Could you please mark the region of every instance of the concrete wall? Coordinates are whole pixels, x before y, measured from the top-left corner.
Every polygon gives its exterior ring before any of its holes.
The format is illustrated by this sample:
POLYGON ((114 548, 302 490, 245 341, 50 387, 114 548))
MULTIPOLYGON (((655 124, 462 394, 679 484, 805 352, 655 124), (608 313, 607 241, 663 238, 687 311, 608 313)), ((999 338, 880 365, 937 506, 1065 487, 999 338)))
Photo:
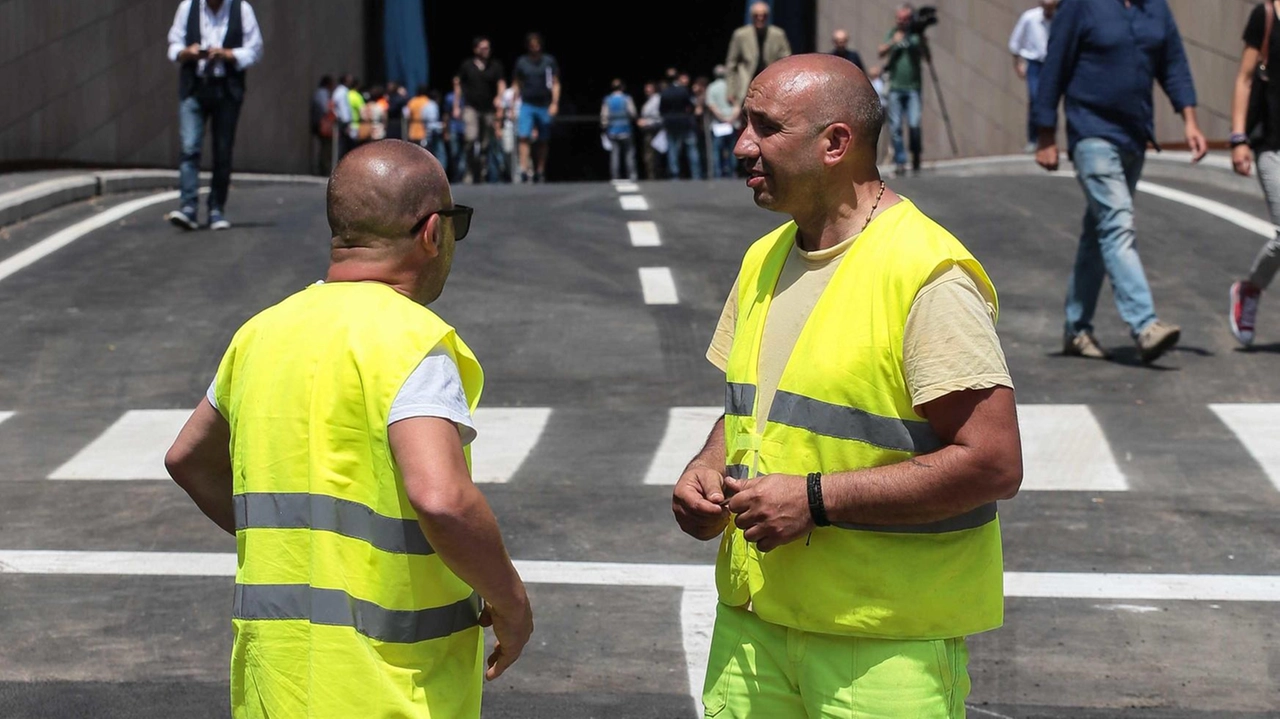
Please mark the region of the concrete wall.
MULTIPOLYGON (((1020 13, 1036 4, 1036 0, 932 0, 939 10, 940 22, 928 31, 939 82, 955 131, 960 157, 1020 152, 1025 143, 1026 85, 1016 77, 1006 44, 1020 13)), ((1188 53, 1198 95, 1200 123, 1210 141, 1225 141, 1229 135, 1230 103, 1234 79, 1243 46, 1240 38, 1247 16, 1257 0, 1168 0, 1177 20, 1188 53)), ((876 62, 876 49, 893 23, 893 15, 902 0, 818 0, 818 48, 829 49, 831 32, 838 27, 849 31, 852 45, 868 63, 876 62)), ((951 156, 935 90, 926 70, 924 135, 925 158, 939 159, 951 156)), ((1155 96, 1157 137, 1163 143, 1183 143, 1181 123, 1158 87, 1155 96)), ((930 4, 930 0, 921 0, 915 4, 930 4)))
MULTIPOLYGON (((179 0, 0 0, 0 115, 0 163, 37 159, 109 165, 176 167, 179 150, 177 123, 177 67, 166 60, 167 37, 179 0)), ((247 93, 238 128, 235 156, 235 169, 280 172, 306 172, 310 150, 308 102, 320 74, 362 70, 364 62, 364 0, 308 0, 304 3, 260 0, 252 3, 264 35, 264 62, 249 71, 247 93)))

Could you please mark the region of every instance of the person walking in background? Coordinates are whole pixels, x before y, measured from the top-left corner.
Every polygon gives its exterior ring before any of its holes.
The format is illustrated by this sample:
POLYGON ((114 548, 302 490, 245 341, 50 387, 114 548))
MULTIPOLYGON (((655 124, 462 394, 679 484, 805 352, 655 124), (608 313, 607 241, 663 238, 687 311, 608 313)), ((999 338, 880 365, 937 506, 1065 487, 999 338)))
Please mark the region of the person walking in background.
POLYGON ((262 37, 252 6, 244 0, 183 0, 179 5, 168 35, 168 59, 179 65, 179 131, 181 143, 179 208, 165 215, 169 222, 185 230, 198 230, 198 200, 200 163, 206 123, 211 126, 213 158, 211 186, 207 201, 209 228, 223 231, 231 226, 224 213, 229 191, 235 133, 244 96, 246 71, 261 60, 263 49, 262 37))
POLYGON ((386 139, 388 110, 388 100, 386 96, 386 90, 381 86, 375 86, 370 91, 368 99, 362 110, 362 125, 367 125, 368 133, 364 139, 375 141, 386 139))
POLYGON ((896 11, 896 27, 888 32, 884 43, 878 49, 878 56, 884 60, 884 69, 889 75, 889 100, 888 117, 894 152, 895 174, 900 177, 906 171, 907 155, 903 140, 904 118, 908 132, 912 170, 918 172, 921 165, 922 142, 921 127, 921 79, 922 39, 920 35, 911 31, 911 24, 915 9, 909 4, 905 4, 896 11))
POLYGON ((370 133, 370 129, 368 123, 364 121, 366 115, 365 110, 367 103, 366 96, 362 91, 359 81, 355 79, 348 90, 348 102, 351 116, 347 133, 350 143, 350 150, 368 140, 370 133))
POLYGON ((1031 107, 1038 90, 1040 73, 1047 49, 1052 17, 1056 12, 1058 0, 1040 0, 1039 5, 1024 12, 1017 22, 1009 39, 1009 50, 1012 55, 1014 69, 1019 78, 1026 81, 1028 96, 1027 143, 1025 151, 1029 153, 1036 151, 1038 133, 1033 121, 1031 107))
MULTIPOLYGON (((472 41, 473 56, 462 62, 453 79, 454 99, 455 105, 451 110, 455 118, 463 120, 465 131, 464 139, 466 144, 468 173, 466 178, 467 182, 481 182, 490 153, 495 150, 495 115, 500 105, 500 96, 506 89, 505 71, 501 62, 491 58, 491 42, 487 37, 479 36, 472 41)), ((496 177, 490 176, 489 181, 497 181, 496 177)))
POLYGON ((737 106, 741 105, 747 88, 752 79, 772 63, 784 57, 790 56, 792 51, 785 31, 770 23, 770 6, 764 2, 756 2, 749 8, 751 22, 735 30, 731 37, 725 62, 728 86, 727 91, 729 101, 737 106))
POLYGON ((517 167, 516 157, 517 149, 517 125, 520 107, 520 100, 518 94, 513 86, 509 86, 500 96, 500 118, 501 129, 499 134, 502 166, 502 180, 509 183, 515 182, 517 167))
POLYGON ((335 82, 332 76, 326 75, 321 78, 317 87, 313 93, 311 103, 311 134, 316 138, 318 145, 317 161, 315 165, 318 176, 328 176, 332 158, 332 148, 335 119, 333 104, 333 94, 335 87, 335 82))
POLYGON ((405 139, 404 110, 411 98, 406 87, 395 82, 388 82, 386 100, 387 125, 386 136, 391 139, 405 139))
POLYGON ((832 38, 833 48, 830 54, 840 57, 852 63, 860 70, 865 70, 861 56, 856 50, 852 50, 848 48, 849 37, 847 31, 843 29, 836 29, 833 33, 832 38))
POLYGON ((739 116, 738 108, 729 102, 727 91, 727 68, 723 64, 715 66, 713 73, 715 78, 707 87, 705 104, 707 109, 711 141, 710 153, 713 176, 717 178, 728 178, 735 176, 735 159, 733 155, 733 149, 737 136, 735 126, 739 116))
POLYGON ((336 125, 335 129, 339 160, 351 149, 352 144, 348 132, 352 117, 350 102, 350 93, 356 82, 356 78, 350 74, 344 74, 340 79, 332 94, 332 103, 334 110, 336 125))
POLYGON ((661 92, 660 109, 667 141, 667 159, 669 178, 674 180, 681 178, 680 157, 682 148, 687 158, 690 176, 694 179, 703 179, 699 149, 694 98, 689 86, 689 77, 687 73, 679 73, 671 84, 661 92))
POLYGON ((638 115, 633 99, 625 91, 625 85, 621 79, 615 78, 611 83, 611 92, 603 100, 600 111, 601 127, 610 143, 610 173, 613 180, 621 179, 624 159, 627 178, 634 181, 637 177, 633 124, 636 120, 638 115))
POLYGON ((544 181, 549 151, 549 139, 552 120, 558 113, 561 90, 559 66, 555 58, 544 52, 542 36, 534 31, 526 37, 526 54, 517 59, 514 70, 513 81, 522 100, 518 124, 521 182, 527 182, 532 178, 533 182, 540 183, 544 181), (533 165, 531 169, 531 154, 533 165))
POLYGON ((495 680, 518 659, 533 630, 533 617, 525 586, 508 554, 492 510, 472 480, 470 450, 484 377, 480 364, 455 330, 428 308, 442 293, 458 243, 466 237, 473 209, 454 204, 442 167, 427 151, 406 141, 388 140, 359 147, 340 162, 327 186, 329 233, 322 241, 331 258, 326 277, 252 317, 235 333, 212 382, 165 457, 165 468, 201 512, 235 539, 237 557, 230 676, 230 710, 235 719, 278 717, 419 717, 480 718, 483 679, 495 680), (486 662, 484 626, 492 626, 497 644, 486 662))
POLYGON ((438 99, 438 93, 433 92, 425 85, 420 85, 415 96, 410 99, 402 111, 403 122, 408 140, 426 148, 443 166, 447 161, 447 154, 443 138, 444 130, 438 99))
POLYGON ((1159 320, 1137 248, 1133 195, 1141 176, 1147 143, 1155 143, 1152 88, 1157 79, 1184 121, 1184 136, 1196 163, 1208 152, 1196 115, 1196 92, 1177 25, 1165 0, 1067 0, 1056 13, 1032 114, 1038 130, 1037 163, 1053 172, 1059 165, 1056 131, 1059 101, 1065 96, 1068 151, 1087 202, 1083 228, 1065 302, 1064 355, 1106 359, 1108 355, 1093 335, 1093 317, 1104 278, 1110 279, 1117 308, 1137 346, 1141 362, 1150 363, 1177 344, 1181 328, 1159 320))
POLYGON ((752 81, 743 110, 746 125, 734 151, 748 170, 756 206, 789 217, 747 250, 705 356, 725 378, 726 410, 672 489, 672 510, 681 531, 701 541, 720 539, 715 576, 718 597, 702 695, 706 716, 721 719, 853 717, 936 719, 963 717, 969 688, 967 636, 997 628, 1003 623, 1002 550, 997 501, 1014 497, 1022 482, 1022 457, 1014 390, 996 328, 996 289, 979 261, 953 235, 883 183, 876 169, 874 144, 883 118, 877 97, 857 67, 825 53, 783 59, 752 81))
POLYGON ((445 166, 450 182, 457 183, 462 181, 466 172, 465 121, 459 117, 454 117, 452 112, 446 108, 453 108, 458 101, 456 92, 451 91, 444 96, 444 111, 448 117, 445 138, 447 146, 448 161, 445 166))
POLYGON ((659 178, 659 153, 654 146, 655 138, 662 129, 662 119, 660 106, 661 100, 657 82, 650 81, 645 84, 644 88, 645 100, 642 106, 638 124, 640 128, 643 143, 642 154, 646 177, 651 180, 659 178))
MULTIPOLYGON (((1271 38, 1277 10, 1271 0, 1257 5, 1250 14, 1243 34, 1244 46, 1233 95, 1230 138, 1233 166, 1237 173, 1248 177, 1255 163, 1272 223, 1280 223, 1280 80, 1273 75, 1265 82, 1254 81, 1261 64, 1267 68, 1280 68, 1280 39, 1271 38)), ((1259 249, 1247 278, 1235 281, 1230 289, 1229 325, 1233 335, 1242 346, 1250 346, 1254 340, 1257 315, 1262 292, 1271 284, 1280 266, 1280 232, 1259 249)))
MULTIPOLYGON (((889 102, 889 92, 887 82, 883 75, 882 66, 876 65, 868 69, 867 76, 869 81, 880 100, 882 109, 886 114, 889 102)), ((891 161, 893 156, 892 142, 885 144, 886 160, 891 161)), ((877 158, 880 158, 880 147, 878 138, 877 143, 877 158)), ((880 135, 881 139, 889 130, 882 128, 880 135)))

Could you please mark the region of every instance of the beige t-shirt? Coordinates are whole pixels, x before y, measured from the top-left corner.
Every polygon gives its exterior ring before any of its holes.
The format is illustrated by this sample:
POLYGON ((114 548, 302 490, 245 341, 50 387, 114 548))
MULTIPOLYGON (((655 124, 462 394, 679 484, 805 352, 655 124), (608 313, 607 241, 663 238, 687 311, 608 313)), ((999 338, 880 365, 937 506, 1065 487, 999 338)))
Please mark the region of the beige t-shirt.
MULTIPOLYGON (((995 331, 995 303, 961 266, 952 263, 940 268, 918 293, 912 305, 904 331, 904 374, 915 408, 955 391, 1013 386, 1001 346, 995 331)), ((762 431, 782 373, 806 321, 835 272, 841 258, 857 239, 857 235, 830 248, 809 253, 794 245, 781 272, 764 325, 757 375, 758 431, 762 431)), ((718 369, 726 370, 737 317, 737 282, 730 292, 706 356, 718 369)))

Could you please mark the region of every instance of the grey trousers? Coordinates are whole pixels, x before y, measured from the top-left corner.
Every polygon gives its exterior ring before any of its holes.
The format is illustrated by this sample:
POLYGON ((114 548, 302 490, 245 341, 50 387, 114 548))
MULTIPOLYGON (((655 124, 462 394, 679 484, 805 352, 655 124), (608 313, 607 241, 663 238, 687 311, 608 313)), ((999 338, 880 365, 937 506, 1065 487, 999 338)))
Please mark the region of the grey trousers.
MULTIPOLYGON (((1256 154, 1256 164, 1258 175, 1266 200, 1272 224, 1280 224, 1280 151, 1264 151, 1256 154)), ((1276 234, 1260 250, 1253 263, 1248 281, 1255 286, 1262 289, 1266 289, 1280 269, 1280 233, 1276 234)))

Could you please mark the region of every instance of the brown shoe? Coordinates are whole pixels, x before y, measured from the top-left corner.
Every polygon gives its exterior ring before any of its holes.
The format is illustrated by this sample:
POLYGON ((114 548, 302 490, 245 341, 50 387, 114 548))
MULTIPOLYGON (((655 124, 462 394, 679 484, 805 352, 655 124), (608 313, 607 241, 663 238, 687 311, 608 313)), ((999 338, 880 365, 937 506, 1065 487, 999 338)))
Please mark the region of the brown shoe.
POLYGON ((1167 324, 1157 320, 1146 327, 1135 340, 1140 354, 1141 361, 1145 364, 1153 362, 1167 351, 1175 346, 1180 337, 1180 328, 1175 325, 1167 324))
POLYGON ((1076 356, 1094 359, 1108 359, 1109 355, 1101 346, 1091 332, 1078 333, 1065 339, 1064 344, 1063 354, 1067 356, 1076 356))

